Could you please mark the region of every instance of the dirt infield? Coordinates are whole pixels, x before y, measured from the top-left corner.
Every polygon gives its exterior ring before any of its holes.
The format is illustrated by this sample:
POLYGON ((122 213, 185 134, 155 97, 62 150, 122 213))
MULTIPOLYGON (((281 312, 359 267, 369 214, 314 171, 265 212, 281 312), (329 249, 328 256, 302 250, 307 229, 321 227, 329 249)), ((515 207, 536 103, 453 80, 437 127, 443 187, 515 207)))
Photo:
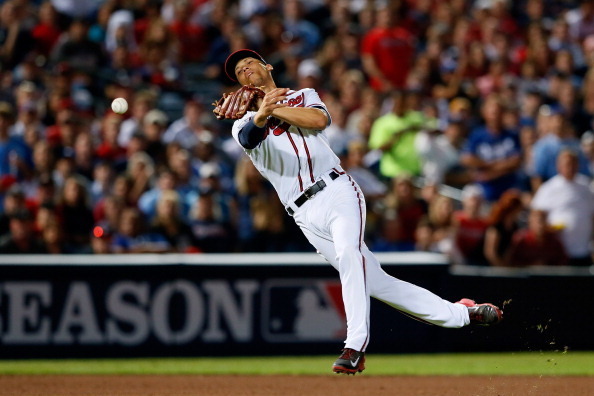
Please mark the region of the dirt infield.
POLYGON ((404 376, 388 377, 358 375, 354 376, 225 376, 137 375, 106 376, 70 375, 66 376, 48 375, 25 376, 21 375, 0 376, 0 396, 120 396, 203 395, 215 396, 266 395, 277 395, 288 396, 293 395, 316 396, 338 395, 342 396, 385 395, 412 396, 520 396, 537 395, 541 396, 554 395, 589 396, 594 395, 594 377, 552 377, 500 376, 488 377, 484 376, 460 377, 445 376, 421 377, 404 376))

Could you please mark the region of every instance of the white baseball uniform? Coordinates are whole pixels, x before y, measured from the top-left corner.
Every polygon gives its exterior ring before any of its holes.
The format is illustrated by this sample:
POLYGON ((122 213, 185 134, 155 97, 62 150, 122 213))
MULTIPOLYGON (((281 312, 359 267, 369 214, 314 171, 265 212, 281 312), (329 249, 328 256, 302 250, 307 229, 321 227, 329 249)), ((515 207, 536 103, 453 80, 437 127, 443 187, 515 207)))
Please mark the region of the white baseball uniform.
MULTIPOLYGON (((330 148, 324 130, 310 130, 296 127, 270 117, 263 139, 253 148, 243 148, 261 174, 270 181, 285 206, 312 245, 339 272, 347 321, 347 337, 344 347, 364 352, 369 342, 370 295, 415 318, 444 327, 461 327, 470 323, 468 309, 463 305, 449 302, 425 289, 392 277, 383 271, 378 261, 367 247, 363 239, 366 217, 364 196, 355 181, 341 168, 339 159, 330 148), (323 188, 308 199, 300 198, 308 188, 322 184, 323 188), (294 201, 302 201, 300 206, 294 201)), ((329 113, 314 89, 303 89, 298 91, 289 91, 286 101, 290 107, 314 107, 329 113)), ((233 137, 242 145, 240 137, 241 132, 251 121, 256 112, 248 112, 243 118, 235 122, 232 129, 233 137)))

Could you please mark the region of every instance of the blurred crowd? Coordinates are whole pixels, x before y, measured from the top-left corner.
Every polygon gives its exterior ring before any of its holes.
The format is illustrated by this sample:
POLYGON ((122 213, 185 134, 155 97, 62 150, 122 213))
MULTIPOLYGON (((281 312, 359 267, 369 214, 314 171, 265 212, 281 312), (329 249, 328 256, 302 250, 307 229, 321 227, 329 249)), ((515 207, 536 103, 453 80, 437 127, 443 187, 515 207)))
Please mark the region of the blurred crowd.
POLYGON ((211 104, 224 92, 238 88, 224 76, 223 63, 229 53, 242 48, 256 49, 272 66, 279 87, 315 88, 329 109, 333 124, 327 129, 328 142, 367 197, 367 243, 373 251, 427 251, 448 254, 454 264, 505 266, 592 265, 594 208, 594 0, 60 0, 0 0, 0 253, 278 252, 312 251, 310 246, 289 217, 268 182, 263 179, 230 135, 231 123, 214 119, 211 104), (125 115, 114 114, 108 106, 116 96, 126 98, 131 107, 125 115))

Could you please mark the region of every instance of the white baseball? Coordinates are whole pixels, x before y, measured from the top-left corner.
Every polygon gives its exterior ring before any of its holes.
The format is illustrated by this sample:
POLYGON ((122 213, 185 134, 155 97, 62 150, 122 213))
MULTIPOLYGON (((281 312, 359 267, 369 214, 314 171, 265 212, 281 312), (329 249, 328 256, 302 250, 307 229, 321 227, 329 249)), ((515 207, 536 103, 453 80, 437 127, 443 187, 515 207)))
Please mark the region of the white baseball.
POLYGON ((127 101, 123 98, 115 98, 111 104, 111 107, 114 112, 118 114, 124 114, 128 109, 128 105, 127 101))

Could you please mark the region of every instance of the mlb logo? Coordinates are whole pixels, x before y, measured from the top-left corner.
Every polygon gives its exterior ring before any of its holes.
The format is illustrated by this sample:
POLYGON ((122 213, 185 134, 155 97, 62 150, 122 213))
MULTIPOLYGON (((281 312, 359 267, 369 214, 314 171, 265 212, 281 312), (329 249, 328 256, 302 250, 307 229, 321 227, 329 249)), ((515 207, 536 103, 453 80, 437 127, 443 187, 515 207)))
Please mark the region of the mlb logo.
POLYGON ((346 336, 346 317, 342 300, 340 281, 335 280, 315 279, 271 279, 263 284, 262 297, 262 334, 265 341, 272 342, 305 342, 342 341, 346 336))

